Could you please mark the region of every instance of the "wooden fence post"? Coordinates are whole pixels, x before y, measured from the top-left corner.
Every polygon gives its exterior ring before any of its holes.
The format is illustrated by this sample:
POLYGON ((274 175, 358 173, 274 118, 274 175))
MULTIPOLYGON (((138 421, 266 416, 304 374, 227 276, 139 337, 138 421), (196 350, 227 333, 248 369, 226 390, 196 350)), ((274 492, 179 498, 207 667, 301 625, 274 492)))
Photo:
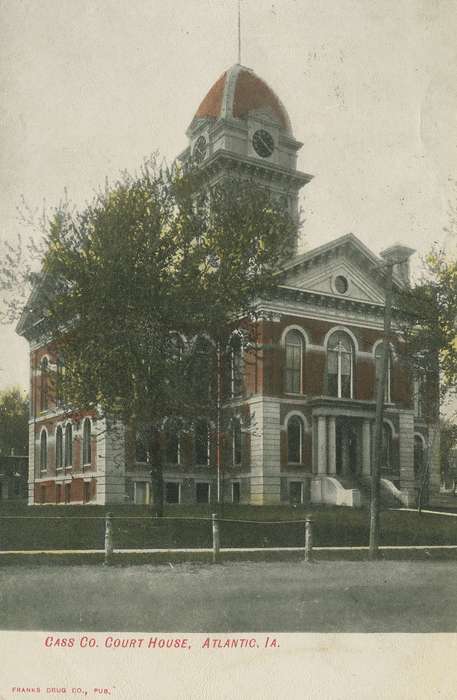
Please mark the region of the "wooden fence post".
POLYGON ((219 522, 217 518, 217 514, 213 512, 212 517, 212 525, 213 547, 213 563, 217 563, 219 559, 220 545, 220 537, 219 522))
POLYGON ((310 516, 307 516, 305 520, 305 562, 312 562, 313 558, 312 550, 313 546, 312 535, 312 520, 310 516))
POLYGON ((105 554, 104 565, 110 565, 112 560, 112 556, 114 547, 113 536, 112 513, 106 513, 105 520, 105 554))

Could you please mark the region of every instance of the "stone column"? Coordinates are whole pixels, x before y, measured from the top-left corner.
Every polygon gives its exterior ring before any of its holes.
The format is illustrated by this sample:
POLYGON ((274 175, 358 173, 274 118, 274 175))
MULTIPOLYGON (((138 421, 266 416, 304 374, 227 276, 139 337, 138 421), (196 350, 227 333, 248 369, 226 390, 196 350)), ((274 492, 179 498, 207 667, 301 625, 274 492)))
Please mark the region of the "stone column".
POLYGON ((371 421, 368 419, 364 419, 362 425, 362 474, 365 476, 369 476, 371 473, 371 421))
POLYGON ((334 475, 336 474, 336 418, 333 416, 329 416, 328 419, 328 470, 329 474, 334 475))
POLYGON ((326 416, 318 416, 318 428, 317 432, 318 450, 317 458, 318 464, 318 475, 327 474, 327 429, 326 431, 327 421, 326 416))

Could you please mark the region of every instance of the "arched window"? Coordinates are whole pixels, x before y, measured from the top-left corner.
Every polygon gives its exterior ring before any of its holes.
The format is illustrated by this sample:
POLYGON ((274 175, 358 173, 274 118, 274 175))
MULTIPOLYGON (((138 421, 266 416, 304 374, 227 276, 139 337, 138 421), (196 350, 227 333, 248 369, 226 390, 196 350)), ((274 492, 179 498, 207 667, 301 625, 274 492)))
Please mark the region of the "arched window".
POLYGON ((41 372, 40 383, 40 410, 44 411, 48 409, 48 401, 49 379, 49 364, 48 360, 45 356, 41 362, 40 368, 41 372))
POLYGON ((290 330, 287 334, 285 340, 285 391, 288 393, 302 393, 303 356, 303 336, 296 330, 290 330))
POLYGON ((63 434, 62 427, 58 426, 56 430, 56 469, 58 470, 63 468, 63 434))
POLYGON ((424 465, 424 443, 422 439, 419 435, 414 435, 414 471, 417 478, 423 473, 424 465))
POLYGON ((85 418, 83 425, 83 464, 87 465, 91 464, 92 459, 91 438, 91 422, 89 418, 85 418))
POLYGON ((232 420, 232 464, 237 466, 241 465, 242 461, 242 438, 241 423, 239 417, 234 417, 232 420))
POLYGON ((242 342, 241 337, 237 334, 232 336, 230 343, 230 389, 232 397, 237 397, 241 395, 242 391, 242 370, 243 372, 242 363, 242 342))
POLYGON ((211 395, 211 388, 214 382, 215 362, 215 349, 211 342, 203 335, 197 338, 194 349, 192 363, 193 370, 192 374, 194 397, 197 402, 206 405, 211 395))
POLYGON ((47 434, 46 430, 42 430, 40 438, 40 471, 47 471, 47 434))
POLYGON ((195 460, 198 465, 209 465, 209 431, 208 422, 203 419, 196 421, 194 432, 195 446, 195 460))
MULTIPOLYGON (((387 365, 387 369, 385 385, 384 397, 384 401, 388 403, 391 401, 391 389, 392 383, 391 375, 392 355, 390 350, 388 350, 387 365)), ((375 357, 376 379, 375 391, 381 376, 383 356, 383 343, 379 343, 376 347, 375 353, 375 357)))
POLYGON ((329 395, 341 398, 353 398, 353 346, 350 338, 345 332, 337 331, 331 335, 328 342, 327 355, 328 391, 329 395))
POLYGON ((169 427, 169 431, 167 435, 167 451, 166 449, 167 461, 168 463, 177 465, 181 463, 181 438, 180 433, 179 426, 174 424, 169 427))
POLYGON ((70 423, 67 423, 65 430, 65 456, 64 465, 66 468, 72 466, 73 456, 73 452, 72 427, 70 423))
POLYGON ((383 427, 382 437, 381 454, 381 468, 387 470, 391 470, 393 466, 392 461, 392 431, 390 425, 384 422, 383 427))
POLYGON ((419 369, 414 373, 413 382, 413 401, 414 413, 416 417, 420 418, 424 416, 425 400, 425 373, 423 369, 419 369))
POLYGON ((303 437, 304 427, 302 419, 298 416, 294 415, 289 420, 287 426, 287 440, 288 462, 290 464, 301 464, 303 460, 303 437))
POLYGON ((64 363, 62 358, 58 357, 56 364, 56 379, 55 381, 56 385, 55 389, 56 395, 56 402, 57 406, 61 406, 64 402, 63 384, 64 374, 64 363))

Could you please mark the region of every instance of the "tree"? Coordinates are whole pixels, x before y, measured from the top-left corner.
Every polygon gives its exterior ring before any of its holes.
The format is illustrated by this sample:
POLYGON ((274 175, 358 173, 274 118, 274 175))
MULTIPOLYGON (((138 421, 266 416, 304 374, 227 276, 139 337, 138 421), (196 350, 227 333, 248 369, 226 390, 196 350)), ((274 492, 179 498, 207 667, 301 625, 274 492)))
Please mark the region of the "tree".
POLYGON ((73 211, 67 204, 56 209, 49 221, 43 262, 28 309, 30 319, 38 320, 42 337, 52 338, 54 351, 66 361, 63 387, 68 410, 91 410, 144 433, 154 476, 155 501, 161 511, 162 491, 160 434, 165 417, 189 420, 208 413, 216 392, 195 392, 195 381, 209 383, 214 369, 207 363, 199 366, 195 353, 182 354, 175 345, 180 333, 188 337, 207 334, 215 345, 219 364, 228 330, 254 311, 255 300, 275 286, 275 271, 290 248, 295 230, 292 220, 266 189, 227 179, 209 188, 197 171, 159 168, 154 161, 148 161, 138 175, 124 174, 112 187, 106 186, 82 212, 73 211))
POLYGON ((28 422, 29 410, 28 399, 18 387, 13 387, 0 392, 0 454, 6 456, 11 454, 24 455, 28 454, 28 422))

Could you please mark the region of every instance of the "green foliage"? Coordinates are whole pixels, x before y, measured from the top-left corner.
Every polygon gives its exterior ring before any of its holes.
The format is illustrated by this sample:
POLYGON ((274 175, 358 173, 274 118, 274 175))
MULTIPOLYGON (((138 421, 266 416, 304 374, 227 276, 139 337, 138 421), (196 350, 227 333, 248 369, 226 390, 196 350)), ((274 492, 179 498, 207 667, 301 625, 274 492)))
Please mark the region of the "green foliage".
POLYGON ((176 352, 174 332, 191 337, 204 332, 220 347, 225 347, 229 327, 253 310, 256 298, 268 292, 275 284, 274 272, 291 247, 295 224, 269 194, 247 183, 227 181, 209 188, 196 172, 160 169, 152 161, 145 164, 139 175, 124 175, 120 180, 97 195, 92 203, 81 212, 75 212, 65 205, 58 209, 50 223, 42 275, 30 311, 32 317, 41 319, 40 326, 44 336, 53 338, 57 350, 65 359, 65 395, 68 403, 79 408, 98 408, 127 422, 160 424, 165 416, 196 413, 195 360, 191 353, 184 357, 176 352))
POLYGON ((25 455, 28 451, 28 420, 29 412, 28 399, 19 388, 13 387, 0 392, 0 454, 5 455, 10 455, 13 449, 16 455, 25 455))
POLYGON ((407 354, 417 367, 440 377, 442 393, 455 393, 457 389, 457 260, 452 260, 441 250, 433 249, 425 259, 426 273, 420 283, 410 290, 406 290, 400 297, 399 304, 409 320, 403 329, 407 345, 407 354))

